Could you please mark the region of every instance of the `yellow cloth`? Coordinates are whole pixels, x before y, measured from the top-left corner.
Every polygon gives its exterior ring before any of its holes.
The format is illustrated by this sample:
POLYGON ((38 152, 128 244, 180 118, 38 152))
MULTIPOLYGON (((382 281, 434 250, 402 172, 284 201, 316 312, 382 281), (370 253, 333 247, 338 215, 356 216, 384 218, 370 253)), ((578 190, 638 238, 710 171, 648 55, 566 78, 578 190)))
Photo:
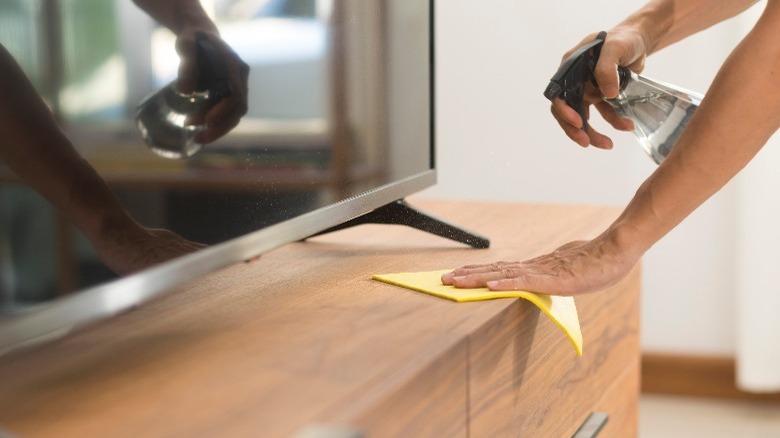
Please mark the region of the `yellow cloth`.
POLYGON ((579 355, 582 356, 582 345, 583 341, 576 307, 573 297, 567 297, 541 294, 524 291, 492 291, 486 288, 468 289, 460 289, 450 286, 441 284, 441 275, 452 270, 442 270, 438 271, 373 275, 373 279, 420 292, 459 302, 477 301, 502 298, 523 298, 534 304, 565 332, 579 355))

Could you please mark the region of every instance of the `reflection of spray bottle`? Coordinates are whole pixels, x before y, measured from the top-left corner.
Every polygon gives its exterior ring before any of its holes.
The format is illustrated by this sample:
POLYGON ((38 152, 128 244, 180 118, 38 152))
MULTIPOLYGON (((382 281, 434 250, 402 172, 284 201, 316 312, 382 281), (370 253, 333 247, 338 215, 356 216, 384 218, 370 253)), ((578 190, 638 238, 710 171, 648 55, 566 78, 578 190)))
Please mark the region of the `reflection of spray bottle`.
MULTIPOLYGON (((655 162, 659 164, 666 158, 703 98, 700 94, 646 78, 631 71, 625 67, 618 67, 620 90, 617 98, 604 100, 610 104, 620 116, 632 120, 635 126, 634 133, 642 146, 655 162)), ((584 130, 588 129, 583 100, 586 82, 595 83, 594 69, 599 56, 601 47, 607 34, 601 31, 595 40, 581 47, 566 60, 552 78, 543 95, 551 100, 559 96, 582 116, 584 130)))
POLYGON ((232 93, 226 67, 220 54, 205 34, 198 32, 196 36, 198 75, 198 81, 195 92, 191 94, 178 93, 175 81, 147 97, 140 103, 136 113, 137 126, 151 150, 166 158, 186 158, 196 153, 202 147, 194 141, 195 135, 206 127, 201 124, 194 124, 193 122, 204 117, 206 112, 223 98, 229 97, 232 93))

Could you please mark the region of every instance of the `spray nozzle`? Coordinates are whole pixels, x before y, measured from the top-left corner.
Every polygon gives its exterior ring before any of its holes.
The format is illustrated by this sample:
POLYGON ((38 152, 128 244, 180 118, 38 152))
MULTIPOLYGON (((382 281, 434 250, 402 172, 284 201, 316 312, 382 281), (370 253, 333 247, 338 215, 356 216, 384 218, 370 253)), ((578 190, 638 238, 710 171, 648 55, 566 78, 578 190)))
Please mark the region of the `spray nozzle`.
MULTIPOLYGON (((588 124, 583 101, 585 92, 585 86, 588 81, 597 86, 593 72, 600 54, 600 50, 608 33, 601 31, 594 40, 581 47, 570 56, 559 68, 550 81, 543 95, 550 100, 560 97, 583 118, 583 130, 588 131, 588 124)), ((629 69, 624 67, 618 67, 622 87, 629 69)))

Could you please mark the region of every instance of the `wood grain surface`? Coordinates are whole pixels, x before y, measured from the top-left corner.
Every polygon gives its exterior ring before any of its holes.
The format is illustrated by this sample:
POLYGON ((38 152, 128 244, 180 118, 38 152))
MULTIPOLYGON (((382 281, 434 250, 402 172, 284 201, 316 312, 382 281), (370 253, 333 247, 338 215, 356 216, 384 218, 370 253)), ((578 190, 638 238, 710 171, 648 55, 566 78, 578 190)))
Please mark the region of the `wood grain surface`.
POLYGON ((598 403, 638 362, 638 271, 608 291, 577 298, 585 341, 583 357, 579 359, 563 333, 528 303, 514 299, 469 303, 456 303, 370 280, 370 274, 445 269, 466 264, 525 258, 551 250, 568 241, 596 236, 619 214, 615 208, 583 206, 552 206, 412 200, 414 206, 493 239, 491 249, 477 250, 403 226, 367 225, 284 246, 251 263, 237 265, 177 288, 162 297, 116 317, 88 326, 62 339, 0 357, 0 427, 24 437, 103 436, 293 436, 313 424, 354 427, 376 436, 490 436, 498 428, 519 426, 534 430, 572 433, 598 403))

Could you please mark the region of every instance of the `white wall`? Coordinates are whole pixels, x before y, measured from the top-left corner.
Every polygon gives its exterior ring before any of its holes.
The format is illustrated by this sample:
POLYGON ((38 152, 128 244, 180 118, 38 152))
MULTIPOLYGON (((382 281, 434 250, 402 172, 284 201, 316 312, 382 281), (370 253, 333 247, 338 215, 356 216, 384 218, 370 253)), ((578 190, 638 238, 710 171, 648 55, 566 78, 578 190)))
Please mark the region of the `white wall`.
MULTIPOLYGON (((440 0, 436 2, 437 47, 437 152, 438 184, 420 195, 427 198, 493 200, 526 202, 624 205, 655 167, 630 134, 609 132, 616 144, 615 150, 582 149, 567 139, 552 118, 542 92, 560 62, 562 54, 592 31, 607 30, 645 2, 634 0, 550 0, 543 2, 516 0, 440 0)), ((735 349, 733 302, 736 189, 728 187, 715 196, 650 251, 644 259, 642 322, 644 350, 655 351, 732 355, 735 349)), ((715 26, 648 59, 645 75, 704 93, 719 66, 744 32, 744 18, 715 26)), ((600 119, 592 123, 604 133, 610 130, 600 119)))

